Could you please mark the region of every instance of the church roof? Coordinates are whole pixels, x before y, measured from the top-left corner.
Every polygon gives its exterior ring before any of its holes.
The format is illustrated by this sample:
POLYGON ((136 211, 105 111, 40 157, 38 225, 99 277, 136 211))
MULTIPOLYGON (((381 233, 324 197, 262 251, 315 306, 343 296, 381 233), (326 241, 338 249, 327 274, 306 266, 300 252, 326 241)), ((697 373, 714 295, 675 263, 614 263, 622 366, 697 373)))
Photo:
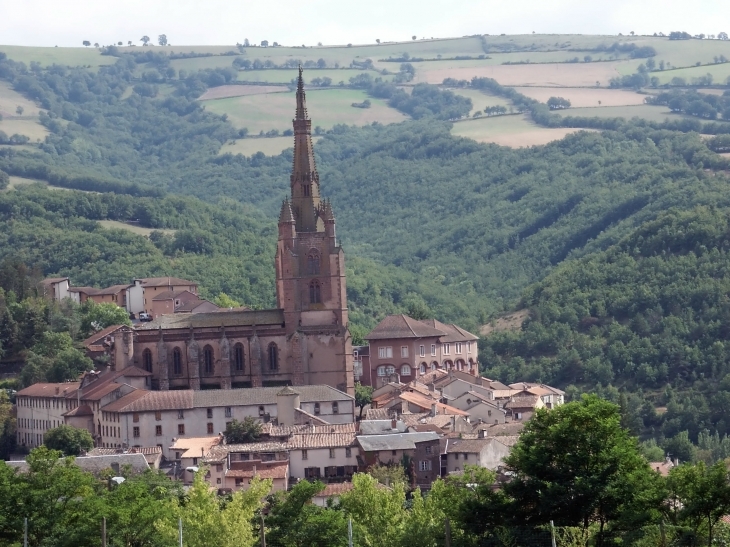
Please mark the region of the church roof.
POLYGON ((371 340, 409 338, 442 337, 447 333, 416 320, 404 314, 398 315, 390 315, 383 319, 364 339, 371 340))
POLYGON ((284 323, 284 315, 282 309, 274 309, 270 310, 259 310, 237 311, 223 310, 200 313, 182 313, 162 315, 152 321, 135 326, 137 331, 164 329, 182 329, 211 327, 216 328, 222 326, 228 327, 262 325, 280 325, 284 323))

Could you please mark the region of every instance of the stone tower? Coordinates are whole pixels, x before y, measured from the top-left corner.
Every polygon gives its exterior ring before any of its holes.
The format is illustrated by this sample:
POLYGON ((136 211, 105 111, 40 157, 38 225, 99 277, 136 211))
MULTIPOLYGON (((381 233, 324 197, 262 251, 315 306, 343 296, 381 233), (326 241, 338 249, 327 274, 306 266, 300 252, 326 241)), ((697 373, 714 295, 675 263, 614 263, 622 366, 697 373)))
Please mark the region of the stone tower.
POLYGON ((348 319, 344 254, 336 240, 334 215, 330 202, 320 198, 320 182, 316 167, 311 136, 311 121, 308 116, 301 68, 300 66, 296 96, 296 113, 293 121, 294 135, 294 152, 290 186, 290 197, 283 202, 279 219, 279 237, 275 262, 276 278, 277 308, 283 309, 287 333, 291 341, 293 376, 293 384, 330 384, 350 393, 354 390, 351 340, 347 329, 348 319), (317 346, 327 347, 328 351, 317 352, 317 346))

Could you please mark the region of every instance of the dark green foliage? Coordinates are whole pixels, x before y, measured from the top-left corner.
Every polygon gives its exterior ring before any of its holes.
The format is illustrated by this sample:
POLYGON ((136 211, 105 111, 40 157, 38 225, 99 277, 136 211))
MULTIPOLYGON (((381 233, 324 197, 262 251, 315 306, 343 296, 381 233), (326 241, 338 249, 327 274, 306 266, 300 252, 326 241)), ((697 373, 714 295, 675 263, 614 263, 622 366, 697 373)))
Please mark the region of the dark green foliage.
POLYGON ((256 442, 260 437, 262 430, 262 426, 259 421, 252 417, 246 417, 241 421, 234 419, 228 423, 224 434, 227 444, 247 443, 256 442))
POLYGON ((9 182, 9 175, 5 172, 1 170, 0 171, 0 190, 4 189, 8 186, 9 182))
POLYGON ((654 97, 647 98, 647 103, 668 106, 672 111, 686 114, 706 119, 713 120, 720 116, 725 120, 730 120, 730 95, 725 95, 721 96, 702 93, 692 90, 672 90, 668 92, 663 92, 654 97))
POLYGON ((93 439, 88 430, 76 428, 68 425, 62 425, 48 430, 44 435, 44 443, 46 447, 52 450, 57 450, 66 456, 79 456, 84 452, 90 450, 94 445, 93 439))

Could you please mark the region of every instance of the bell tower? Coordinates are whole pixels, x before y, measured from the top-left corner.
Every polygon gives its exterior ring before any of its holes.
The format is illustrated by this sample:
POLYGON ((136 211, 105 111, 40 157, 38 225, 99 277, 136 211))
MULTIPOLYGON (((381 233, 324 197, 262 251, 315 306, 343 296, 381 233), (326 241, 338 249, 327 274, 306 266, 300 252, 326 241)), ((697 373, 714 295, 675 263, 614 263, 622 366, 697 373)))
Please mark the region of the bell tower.
POLYGON ((351 339, 347 329, 348 319, 344 254, 336 239, 335 216, 330 202, 321 198, 319 177, 316 166, 311 135, 311 120, 308 115, 301 66, 297 83, 295 116, 293 120, 294 138, 294 150, 290 183, 290 195, 282 204, 279 220, 279 236, 275 261, 277 305, 284 313, 287 334, 298 341, 291 346, 299 348, 299 354, 292 354, 295 384, 328 384, 352 394, 354 387, 351 339), (324 343, 324 335, 330 350, 317 351, 317 345, 324 343))

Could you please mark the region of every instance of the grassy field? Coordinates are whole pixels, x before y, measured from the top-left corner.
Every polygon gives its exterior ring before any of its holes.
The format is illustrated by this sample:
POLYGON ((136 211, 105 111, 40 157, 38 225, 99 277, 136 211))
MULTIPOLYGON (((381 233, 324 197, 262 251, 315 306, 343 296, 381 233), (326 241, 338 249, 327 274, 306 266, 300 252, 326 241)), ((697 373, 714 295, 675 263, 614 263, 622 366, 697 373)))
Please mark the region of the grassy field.
POLYGON ((680 77, 685 79, 688 84, 692 84, 692 79, 704 76, 710 73, 713 77, 713 83, 718 84, 726 84, 730 75, 730 63, 722 63, 724 64, 710 65, 672 70, 652 72, 650 76, 655 76, 659 78, 660 84, 668 83, 675 77, 680 77))
POLYGON ((111 220, 98 221, 98 223, 106 229, 122 229, 139 235, 148 236, 152 232, 156 230, 167 234, 174 234, 177 230, 165 229, 152 229, 111 220))
POLYGON ((730 59, 730 41, 712 40, 674 40, 649 38, 644 41, 636 41, 637 45, 650 45, 656 49, 657 53, 655 59, 658 65, 660 60, 669 61, 672 66, 681 67, 694 66, 696 62, 707 63, 713 62, 715 56, 723 55, 730 59))
POLYGON ((0 51, 6 53, 10 59, 28 64, 32 61, 38 62, 43 66, 58 64, 69 66, 87 66, 96 67, 104 65, 114 64, 117 60, 115 57, 107 56, 102 56, 96 48, 90 47, 67 48, 33 47, 0 45, 0 51))
POLYGON ((492 143, 515 148, 537 145, 542 145, 552 141, 561 139, 565 136, 579 130, 568 128, 543 128, 534 124, 522 115, 508 115, 462 121, 453 124, 452 134, 485 143, 492 143))
POLYGON ((455 94, 471 98, 473 106, 470 115, 477 111, 481 111, 488 106, 494 106, 501 105, 509 107, 511 103, 506 99, 484 93, 476 89, 472 89, 454 88, 456 89, 451 89, 455 94))
POLYGON ((31 101, 27 99, 20 94, 13 90, 7 82, 0 81, 0 114, 4 117, 17 116, 16 109, 20 105, 24 110, 22 117, 37 117, 39 113, 39 108, 31 101))
POLYGON ((219 87, 210 88, 202 95, 199 98, 201 101, 241 96, 267 94, 265 93, 288 92, 287 86, 259 85, 224 85, 219 87))
MULTIPOLYGON (((303 73, 305 84, 307 84, 315 78, 320 78, 329 77, 335 85, 341 81, 348 84, 350 78, 364 73, 368 74, 372 77, 383 77, 385 80, 392 79, 392 76, 382 76, 375 71, 365 71, 354 69, 305 69, 303 73)), ((275 69, 273 70, 256 70, 240 71, 237 78, 239 81, 258 82, 287 83, 298 77, 298 69, 275 69)))
POLYGON ((536 51, 548 51, 558 49, 593 49, 600 46, 607 46, 617 42, 636 42, 639 37, 607 35, 567 35, 545 34, 526 34, 522 35, 497 36, 493 35, 484 37, 490 53, 518 49, 536 51))
MULTIPOLYGON (((293 147, 293 136, 285 137, 263 138, 255 138, 239 139, 225 144, 218 153, 223 154, 227 153, 236 154, 241 154, 245 156, 251 156, 259 152, 269 156, 274 156, 280 154, 283 150, 293 147)), ((313 137, 313 142, 315 143, 321 138, 317 137, 313 137)))
POLYGON ((40 184, 47 185, 46 182, 33 179, 24 178, 15 176, 9 176, 9 184, 5 190, 5 191, 9 191, 19 186, 23 186, 24 185, 40 183, 40 184))
MULTIPOLYGON (((309 114, 315 125, 327 129, 338 123, 364 125, 377 121, 383 123, 399 122, 407 117, 386 105, 385 101, 368 97, 363 91, 350 89, 311 90, 307 92, 307 103, 309 114), (371 100, 372 105, 370 109, 355 108, 350 105, 354 102, 361 102, 367 98, 371 100)), ((294 92, 244 96, 203 102, 207 110, 220 115, 227 114, 230 121, 238 128, 247 127, 252 134, 273 129, 283 130, 290 129, 295 107, 294 92)))
POLYGON ((565 116, 579 116, 604 118, 621 117, 629 119, 633 117, 637 117, 646 119, 650 121, 663 122, 666 118, 675 119, 681 115, 672 113, 667 107, 650 105, 639 105, 635 106, 615 106, 601 107, 579 108, 572 108, 565 112, 565 116))
POLYGON ((37 122, 37 120, 20 118, 21 119, 13 119, 5 118, 0 123, 0 131, 4 132, 9 136, 16 134, 24 135, 30 138, 31 142, 43 141, 48 133, 48 130, 37 122))
POLYGON ((561 89, 538 87, 515 87, 516 91, 541 102, 546 102, 550 97, 557 96, 570 100, 573 107, 583 107, 602 106, 606 107, 615 106, 638 105, 643 104, 646 96, 627 90, 596 88, 565 88, 561 89))

